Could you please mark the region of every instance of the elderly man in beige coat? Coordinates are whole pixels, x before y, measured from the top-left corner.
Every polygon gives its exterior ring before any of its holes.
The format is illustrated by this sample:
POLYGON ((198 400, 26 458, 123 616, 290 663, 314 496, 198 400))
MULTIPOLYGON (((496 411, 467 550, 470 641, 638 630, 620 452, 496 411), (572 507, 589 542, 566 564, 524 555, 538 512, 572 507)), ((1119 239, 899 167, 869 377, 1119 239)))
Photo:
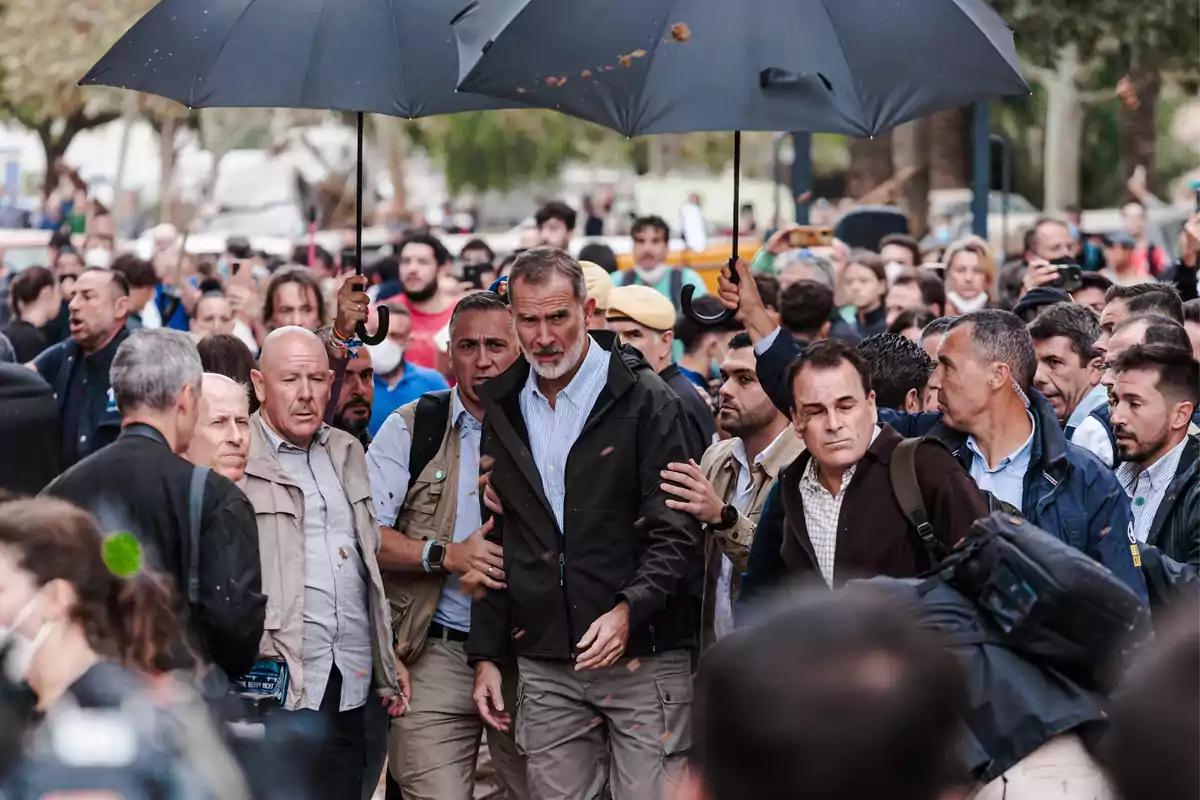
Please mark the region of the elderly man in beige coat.
MULTIPOLYGON (((326 738, 311 766, 314 797, 359 800, 366 748, 364 715, 367 702, 382 702, 393 716, 403 713, 409 693, 407 671, 394 659, 389 611, 376 558, 380 540, 363 450, 356 438, 323 423, 322 416, 331 392, 332 375, 323 343, 302 327, 283 327, 271 333, 264 342, 259 369, 251 372, 255 391, 262 405, 250 423, 250 451, 244 489, 257 515, 267 608, 258 672, 269 676, 244 689, 273 689, 275 697, 264 698, 269 710, 316 715, 324 722, 326 738)), ((268 728, 280 715, 267 713, 268 728)))

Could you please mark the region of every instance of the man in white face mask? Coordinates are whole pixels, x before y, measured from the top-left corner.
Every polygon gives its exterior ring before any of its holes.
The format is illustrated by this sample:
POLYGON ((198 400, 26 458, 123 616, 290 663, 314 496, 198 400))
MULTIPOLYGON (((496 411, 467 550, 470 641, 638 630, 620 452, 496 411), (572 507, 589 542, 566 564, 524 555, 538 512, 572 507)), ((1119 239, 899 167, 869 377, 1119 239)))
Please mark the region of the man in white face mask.
POLYGON ((382 343, 368 347, 373 366, 374 395, 368 432, 374 438, 391 412, 429 392, 448 388, 447 380, 438 372, 409 362, 404 357, 412 331, 412 322, 408 310, 400 303, 389 303, 388 307, 391 313, 388 336, 382 343))
POLYGON ((708 291, 700 275, 693 269, 686 267, 674 267, 666 263, 669 251, 669 229, 662 217, 650 216, 636 219, 632 227, 634 270, 614 274, 614 283, 619 286, 640 285, 650 286, 671 300, 677 312, 680 307, 680 297, 683 285, 695 286, 694 297, 706 295, 708 291))

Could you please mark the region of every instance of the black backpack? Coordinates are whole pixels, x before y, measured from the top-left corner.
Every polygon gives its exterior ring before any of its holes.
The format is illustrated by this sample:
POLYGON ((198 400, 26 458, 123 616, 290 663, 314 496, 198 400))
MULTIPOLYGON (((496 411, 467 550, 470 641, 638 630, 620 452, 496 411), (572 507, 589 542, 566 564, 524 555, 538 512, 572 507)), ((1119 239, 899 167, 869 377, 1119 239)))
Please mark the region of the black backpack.
MULTIPOLYGON (((670 282, 669 287, 672 303, 678 308, 680 301, 683 284, 683 267, 670 267, 670 282)), ((638 279, 637 274, 634 270, 624 271, 621 277, 621 286, 638 285, 638 279)))
MULTIPOLYGON (((915 452, 922 439, 907 439, 897 447, 890 466, 893 489, 902 508, 938 565, 930 572, 927 584, 943 581, 974 602, 990 630, 971 643, 991 643, 1007 647, 1040 664, 1055 669, 1083 687, 1104 692, 1112 690, 1121 674, 1125 653, 1150 633, 1149 611, 1134 592, 1090 556, 1034 526, 1018 515, 999 510, 973 524, 966 538, 949 553, 933 535, 916 477, 915 452)), ((989 497, 989 505, 1003 502, 989 497)))

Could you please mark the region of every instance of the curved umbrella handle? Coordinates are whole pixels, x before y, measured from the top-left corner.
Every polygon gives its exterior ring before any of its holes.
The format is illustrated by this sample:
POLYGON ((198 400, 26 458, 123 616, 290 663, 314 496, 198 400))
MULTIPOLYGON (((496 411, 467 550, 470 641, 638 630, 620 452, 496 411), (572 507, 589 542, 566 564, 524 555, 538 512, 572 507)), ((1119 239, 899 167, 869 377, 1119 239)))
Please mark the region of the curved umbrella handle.
MULTIPOLYGON (((709 317, 704 316, 695 311, 692 304, 692 299, 695 292, 695 286, 688 284, 682 288, 680 299, 682 313, 696 323, 706 327, 723 324, 734 317, 736 313, 733 309, 725 309, 716 315, 709 317)), ((736 285, 740 281, 736 266, 736 258, 731 257, 729 261, 730 281, 736 285)))
POLYGON ((370 334, 367 329, 365 323, 361 322, 357 324, 355 332, 357 336, 364 344, 373 346, 382 343, 387 337, 389 325, 389 309, 385 306, 379 306, 376 310, 378 317, 378 326, 375 334, 370 334))

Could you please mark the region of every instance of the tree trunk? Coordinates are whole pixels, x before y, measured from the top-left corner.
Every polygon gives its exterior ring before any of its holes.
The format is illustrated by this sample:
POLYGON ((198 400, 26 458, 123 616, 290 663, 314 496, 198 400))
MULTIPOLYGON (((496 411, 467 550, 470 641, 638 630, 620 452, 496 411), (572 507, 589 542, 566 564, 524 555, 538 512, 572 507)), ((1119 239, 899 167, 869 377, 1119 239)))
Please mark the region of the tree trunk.
POLYGON ((970 184, 970 148, 971 120, 969 107, 961 107, 936 113, 929 118, 929 155, 930 189, 937 190, 969 188, 970 184))
POLYGON ((1136 107, 1121 106, 1118 119, 1119 132, 1121 177, 1126 178, 1131 175, 1137 166, 1143 166, 1147 174, 1147 186, 1152 191, 1156 190, 1155 179, 1156 137, 1156 119, 1160 92, 1162 87, 1161 73, 1155 64, 1143 57, 1131 69, 1130 76, 1137 99, 1136 107))
POLYGON ((860 198, 890 178, 893 174, 892 153, 892 132, 885 133, 871 138, 853 137, 849 138, 849 147, 850 163, 847 177, 848 193, 851 198, 860 198))
POLYGON ((928 232, 928 199, 930 184, 929 155, 931 122, 928 116, 902 125, 895 129, 893 141, 895 167, 898 172, 910 167, 916 171, 903 186, 901 194, 901 206, 908 218, 912 234, 919 239, 928 232))
POLYGON ((1043 166, 1043 208, 1050 213, 1060 212, 1068 206, 1078 206, 1079 199, 1084 107, 1079 85, 1085 71, 1080 61, 1077 45, 1069 44, 1059 50, 1054 71, 1043 74, 1041 81, 1047 96, 1047 106, 1043 166))
POLYGON ((390 178, 393 187, 392 210, 392 222, 399 222, 408 218, 407 200, 405 182, 405 172, 406 138, 402 135, 397 125, 406 124, 398 121, 388 120, 386 124, 385 142, 386 146, 385 150, 390 178))

